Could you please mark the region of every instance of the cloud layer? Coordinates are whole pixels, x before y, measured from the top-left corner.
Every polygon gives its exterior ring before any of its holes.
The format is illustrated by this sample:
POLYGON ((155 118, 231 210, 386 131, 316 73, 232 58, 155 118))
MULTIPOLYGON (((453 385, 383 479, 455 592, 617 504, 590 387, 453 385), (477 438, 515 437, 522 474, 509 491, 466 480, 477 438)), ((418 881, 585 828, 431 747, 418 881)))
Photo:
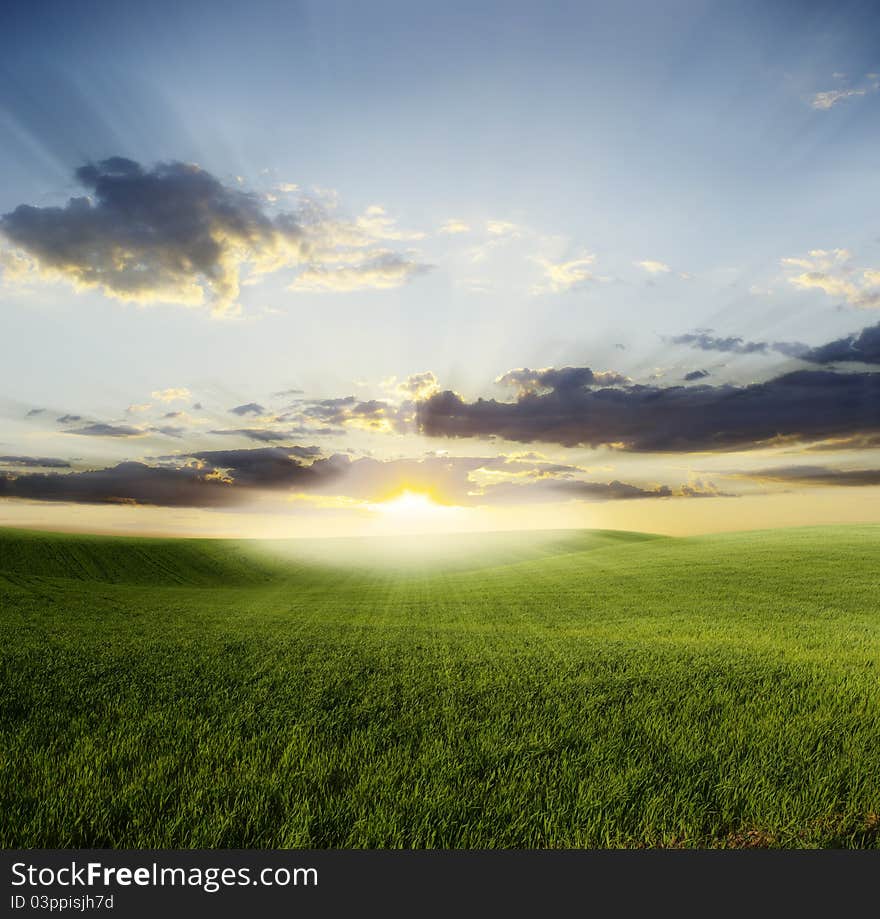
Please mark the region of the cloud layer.
MULTIPOLYGON (((713 496, 719 493, 709 486, 638 485, 617 480, 596 481, 585 478, 587 471, 577 466, 550 462, 538 457, 451 457, 430 455, 422 458, 380 460, 369 457, 352 458, 343 454, 322 455, 317 447, 288 446, 198 452, 186 457, 164 457, 156 463, 124 462, 109 468, 67 473, 0 472, 0 498, 99 504, 115 503, 183 507, 225 507, 245 503, 263 492, 278 492, 293 496, 317 495, 350 500, 369 508, 408 489, 428 494, 438 503, 462 506, 478 506, 545 502, 600 501, 713 496)), ((15 457, 17 467, 47 465, 44 460, 15 457)))
POLYGON ((765 382, 746 386, 720 385, 671 386, 638 385, 598 389, 587 386, 561 386, 544 393, 524 392, 513 402, 479 399, 470 403, 452 391, 439 392, 418 405, 417 417, 421 432, 434 437, 495 437, 518 442, 547 442, 572 447, 610 445, 633 451, 682 452, 740 449, 784 438, 807 441, 880 431, 880 375, 867 373, 839 373, 815 370, 790 373, 765 382))
POLYGON ((880 485, 880 469, 839 469, 820 466, 791 466, 761 470, 749 473, 745 477, 758 480, 802 485, 864 487, 880 485))
POLYGON ((690 347, 704 351, 749 355, 775 353, 817 364, 826 364, 852 362, 872 364, 880 364, 880 325, 875 325, 820 346, 812 347, 801 342, 767 341, 749 341, 737 336, 722 337, 703 331, 676 336, 670 339, 671 343, 690 347))

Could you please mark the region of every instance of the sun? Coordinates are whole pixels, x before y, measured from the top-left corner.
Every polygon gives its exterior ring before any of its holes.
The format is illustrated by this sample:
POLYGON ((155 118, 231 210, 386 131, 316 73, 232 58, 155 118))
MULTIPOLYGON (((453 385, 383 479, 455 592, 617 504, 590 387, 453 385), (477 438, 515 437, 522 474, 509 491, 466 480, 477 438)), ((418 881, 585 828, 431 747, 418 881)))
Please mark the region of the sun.
POLYGON ((392 498, 370 506, 372 510, 391 516, 405 518, 438 516, 450 509, 434 501, 428 494, 405 489, 392 498))
POLYGON ((458 529, 464 522, 463 517, 467 515, 465 508, 438 502, 429 493, 408 488, 404 488, 385 500, 368 505, 369 510, 375 514, 375 521, 380 531, 392 533, 448 531, 458 529))

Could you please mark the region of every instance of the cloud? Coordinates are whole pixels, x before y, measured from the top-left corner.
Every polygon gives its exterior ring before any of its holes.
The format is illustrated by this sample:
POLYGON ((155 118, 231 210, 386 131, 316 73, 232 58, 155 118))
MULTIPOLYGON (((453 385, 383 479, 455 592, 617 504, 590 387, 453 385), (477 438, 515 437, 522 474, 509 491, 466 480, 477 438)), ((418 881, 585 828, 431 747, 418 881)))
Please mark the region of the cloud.
POLYGON ((276 489, 294 487, 314 487, 339 477, 342 469, 349 462, 347 457, 336 455, 324 458, 315 458, 321 451, 316 447, 301 447, 295 446, 236 450, 202 451, 190 455, 206 464, 212 469, 223 473, 226 479, 239 488, 276 489))
POLYGON ((77 289, 99 288, 108 296, 125 301, 144 302, 163 301, 193 305, 203 303, 207 292, 221 311, 233 303, 239 293, 239 266, 264 250, 277 248, 283 240, 296 244, 299 237, 292 226, 286 233, 267 217, 257 197, 227 186, 196 165, 177 162, 161 163, 149 171, 133 160, 114 157, 78 168, 74 174, 88 195, 71 198, 65 207, 36 207, 23 204, 0 218, 0 229, 8 239, 38 261, 43 272, 69 280, 77 289))
POLYGON ((521 503, 556 502, 570 500, 594 502, 627 500, 651 498, 669 498, 676 494, 670 487, 663 485, 645 488, 616 480, 608 482, 597 482, 577 480, 552 481, 529 483, 502 483, 488 487, 481 499, 480 503, 521 503))
POLYGON ((669 273, 671 270, 670 266, 662 262, 648 259, 634 263, 646 271, 651 274, 656 274, 669 273))
POLYGON ((193 454, 190 463, 164 462, 160 465, 150 465, 140 462, 124 462, 109 468, 64 474, 52 473, 0 473, 0 498, 13 498, 81 503, 117 503, 181 507, 225 507, 243 503, 258 491, 310 488, 337 478, 349 461, 346 457, 335 456, 315 459, 316 447, 288 447, 249 450, 209 451, 193 454))
POLYGON ((866 89, 841 89, 818 92, 814 95, 811 102, 811 106, 815 109, 820 110, 828 110, 838 103, 849 98, 862 96, 866 95, 866 89))
POLYGON ((74 414, 64 414, 56 419, 57 423, 64 424, 68 424, 77 422, 82 420, 82 416, 74 414))
POLYGON ((827 111, 843 101, 854 98, 862 97, 880 90, 880 75, 873 73, 868 73, 853 87, 844 85, 848 82, 846 73, 839 72, 832 73, 832 78, 844 84, 834 89, 815 93, 810 102, 812 108, 822 111, 827 111))
POLYGON ((187 429, 181 426, 165 425, 163 426, 153 426, 147 429, 149 432, 163 434, 161 435, 178 438, 183 436, 187 429))
POLYGON ((343 463, 336 457, 340 477, 321 489, 335 494, 370 502, 381 502, 397 495, 404 489, 430 495, 438 503, 465 506, 544 502, 625 500, 630 499, 687 496, 682 489, 659 485, 640 486, 618 481, 588 481, 582 478, 580 467, 506 456, 484 457, 456 457, 444 455, 429 455, 424 457, 385 460, 363 457, 343 463))
POLYGON ((558 293, 568 291, 586 282, 595 279, 590 267, 596 259, 594 254, 586 254, 574 260, 555 263, 545 258, 536 257, 535 261, 542 266, 545 284, 534 286, 533 292, 540 293, 547 291, 558 293))
POLYGON ((496 378, 495 383, 504 386, 515 387, 519 396, 554 390, 568 390, 596 386, 625 385, 632 382, 629 378, 615 371, 595 371, 586 367, 570 367, 554 368, 550 367, 534 370, 527 368, 514 369, 496 378))
POLYGON ((26 417, 29 418, 39 416, 45 412, 45 408, 33 408, 26 413, 26 417))
POLYGON ((429 456, 421 458, 382 460, 365 457, 354 459, 342 454, 322 456, 318 447, 286 446, 244 450, 206 450, 183 457, 161 457, 158 465, 130 461, 104 469, 67 473, 0 473, 0 497, 99 504, 108 503, 141 504, 174 507, 224 507, 243 503, 260 492, 330 495, 368 504, 384 501, 407 489, 429 494, 439 503, 465 506, 556 501, 615 501, 642 498, 695 497, 697 490, 684 486, 674 489, 663 485, 641 486, 619 481, 596 482, 574 477, 578 467, 507 457, 461 457, 429 456), (503 478, 479 484, 473 476, 495 472, 503 478))
POLYGON ((880 469, 838 469, 826 467, 805 465, 773 468, 738 474, 742 477, 764 481, 782 482, 818 486, 832 486, 863 487, 880 485, 880 469))
MULTIPOLYGON (((415 398, 426 397, 437 390, 437 381, 431 371, 411 376, 399 384, 395 377, 383 382, 383 386, 394 391, 395 400, 372 399, 364 401, 353 395, 320 399, 294 399, 281 413, 262 418, 262 426, 242 428, 212 430, 210 434, 237 436, 268 443, 277 443, 294 437, 336 435, 342 434, 346 427, 378 432, 391 432, 405 429, 412 418, 415 398)), ((239 416, 260 415, 268 410, 256 403, 248 403, 230 410, 239 416)))
POLYGON ((859 362, 871 364, 880 364, 880 324, 878 324, 818 347, 810 349, 801 356, 804 360, 820 364, 825 364, 839 362, 859 362))
POLYGON ((782 258, 782 267, 790 272, 794 269, 806 269, 795 274, 789 274, 788 282, 797 289, 804 290, 817 289, 834 298, 843 300, 851 305, 865 309, 880 308, 880 270, 875 269, 857 270, 852 264, 852 253, 845 249, 838 248, 833 250, 813 249, 805 256, 782 258))
POLYGON ((109 468, 63 474, 0 472, 0 497, 85 503, 119 503, 182 507, 224 507, 244 503, 262 493, 275 492, 293 497, 306 494, 342 498, 368 508, 408 490, 429 494, 437 503, 469 507, 515 503, 594 501, 713 496, 719 494, 710 483, 695 482, 679 486, 631 484, 617 479, 598 481, 585 479, 582 467, 546 461, 536 454, 483 457, 455 457, 433 454, 418 458, 379 459, 338 454, 324 455, 317 446, 279 446, 254 449, 212 450, 154 458, 154 464, 128 461, 109 468))
POLYGON ((184 507, 188 506, 209 507, 227 506, 236 502, 238 498, 231 484, 219 478, 211 470, 195 467, 155 467, 136 462, 126 462, 110 468, 63 474, 0 475, 0 498, 13 498, 81 503, 121 503, 184 507))
POLYGON ((355 219, 354 226, 364 234, 369 240, 416 240, 423 239, 426 234, 420 231, 408 231, 399 229, 394 219, 387 214, 386 209, 379 205, 370 205, 363 214, 355 219))
POLYGON ((401 382, 394 381, 394 391, 405 400, 420 400, 428 397, 439 390, 438 380, 434 373, 430 371, 411 375, 401 382))
POLYGON ((460 220, 452 218, 446 221, 439 227, 438 232, 442 234, 453 235, 468 233, 471 231, 471 227, 466 223, 460 220))
POLYGON ((67 430, 63 433, 85 436, 114 437, 135 437, 142 436, 145 432, 141 429, 125 425, 115 425, 104 423, 93 423, 80 428, 67 430))
POLYGON ((279 421, 293 420, 305 425, 318 423, 343 427, 351 427, 365 430, 389 432, 395 430, 399 420, 400 409, 383 400, 359 400, 354 395, 303 402, 294 412, 279 417, 279 421))
POLYGON ((50 457, 37 457, 8 455, 6 456, 0 456, 0 466, 31 467, 54 468, 69 468, 71 464, 67 461, 62 459, 50 457))
POLYGON ((837 266, 845 265, 851 261, 853 256, 849 250, 842 248, 836 248, 831 250, 817 249, 810 250, 805 256, 787 257, 780 259, 780 263, 785 267, 821 271, 828 271, 837 266))
POLYGON ((242 404, 228 410, 230 413, 242 416, 249 414, 260 415, 265 413, 265 410, 263 406, 254 402, 249 402, 251 403, 242 404))
POLYGON ((4 248, 0 248, 0 267, 3 271, 4 282, 14 285, 19 285, 39 275, 39 266, 37 262, 20 250, 4 248))
POLYGON ((78 168, 74 175, 87 194, 71 198, 63 208, 23 205, 0 217, 0 231, 13 248, 3 252, 4 276, 18 278, 33 261, 36 273, 48 281, 65 280, 78 289, 99 289, 107 296, 126 302, 200 305, 210 300, 216 316, 234 311, 244 271, 249 270, 248 281, 258 280, 260 275, 290 267, 304 267, 305 279, 297 289, 321 289, 320 279, 329 271, 336 289, 396 286, 426 269, 413 260, 388 252, 365 257, 364 251, 378 240, 414 239, 423 234, 400 231, 383 209, 375 204, 354 220, 339 219, 333 212, 335 201, 331 196, 303 196, 293 211, 269 212, 266 198, 226 184, 195 164, 165 161, 149 169, 130 159, 114 157, 78 168))
POLYGON ((713 335, 705 330, 673 337, 669 340, 672 344, 683 345, 705 351, 713 351, 746 355, 755 354, 766 354, 770 352, 777 352, 789 357, 801 357, 810 350, 808 345, 797 342, 785 342, 747 341, 737 336, 730 336, 722 337, 713 335))
POLYGON ((362 260, 338 267, 314 265, 301 272, 289 289, 296 291, 323 292, 349 292, 367 289, 393 289, 401 286, 416 276, 427 273, 432 266, 420 263, 413 258, 386 250, 370 255, 362 260))
POLYGON ((522 392, 514 403, 481 398, 469 403, 452 391, 442 391, 417 404, 417 422, 422 433, 434 437, 494 437, 523 443, 546 442, 572 447, 608 445, 620 449, 646 452, 739 450, 786 439, 806 442, 880 430, 880 374, 803 370, 745 386, 678 386, 634 385, 623 388, 594 389, 588 386, 562 386, 545 393, 522 392))
POLYGON ((880 448, 880 432, 875 433, 861 433, 831 438, 815 443, 803 448, 801 452, 809 453, 816 452, 834 452, 873 449, 880 448))
POLYGON ((186 387, 178 387, 176 388, 168 388, 163 390, 155 391, 151 393, 152 398, 164 402, 169 402, 181 400, 187 400, 191 398, 191 393, 186 387))
POLYGON ((706 378, 711 375, 708 371, 700 369, 701 370, 696 370, 686 373, 683 378, 686 381, 690 382, 706 378))
MULTIPOLYGON (((705 351, 713 351, 742 354, 767 354, 771 352, 817 364, 827 364, 843 362, 858 362, 870 364, 880 364, 880 323, 820 346, 813 347, 800 342, 768 341, 746 341, 740 337, 717 337, 705 332, 691 333, 674 337, 669 340, 674 344, 685 345, 705 351)), ((684 379, 696 379, 689 374, 684 379)), ((705 371, 694 371, 694 373, 705 373, 705 371)))

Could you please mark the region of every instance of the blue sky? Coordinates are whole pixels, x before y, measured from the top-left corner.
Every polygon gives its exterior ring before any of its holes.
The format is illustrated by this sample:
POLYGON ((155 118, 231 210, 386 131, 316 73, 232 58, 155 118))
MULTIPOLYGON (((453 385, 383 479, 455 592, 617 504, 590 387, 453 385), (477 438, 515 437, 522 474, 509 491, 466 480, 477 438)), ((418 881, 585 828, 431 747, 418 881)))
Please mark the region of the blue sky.
MULTIPOLYGON (((880 17, 873 3, 453 3, 449 4, 28 2, 8 5, 8 25, 0 37, 3 243, 2 454, 64 458, 76 474, 124 463, 192 462, 192 452, 318 445, 324 458, 338 452, 397 461, 444 449, 464 460, 531 450, 568 469, 565 481, 624 481, 648 493, 627 506, 669 507, 651 491, 698 480, 720 494, 705 504, 734 506, 720 496, 758 486, 723 477, 792 466, 792 457, 769 453, 765 436, 732 444, 727 428, 671 453, 622 447, 593 431, 594 407, 578 404, 564 424, 584 427, 583 436, 498 428, 494 420, 464 435, 458 421, 429 434, 418 408, 432 393, 396 390, 411 375, 431 373, 436 391, 454 390, 468 407, 481 397, 506 404, 530 393, 494 382, 512 369, 582 367, 619 374, 615 387, 754 387, 793 372, 871 374, 874 358, 831 365, 806 351, 877 325, 880 237, 876 219, 880 94, 880 17), (234 295, 198 275, 140 287, 136 301, 70 262, 70 238, 62 260, 50 210, 89 193, 74 171, 115 157, 133 161, 150 177, 157 163, 195 164, 230 193, 249 193, 267 220, 321 210, 309 257, 280 236, 247 257, 224 249, 223 269, 236 277, 234 295), (300 388, 297 437, 271 440, 208 431, 236 430, 229 408, 255 403, 254 424, 276 432, 292 429, 271 393, 300 388), (388 404, 372 416, 342 417, 309 439, 302 412, 329 412, 309 403, 353 396, 355 405, 388 404), (131 435, 74 434, 55 420, 66 415, 139 432, 131 435), (164 417, 197 404, 209 417, 176 420, 177 434, 161 434, 164 417), (39 239, 23 226, 22 205, 40 209, 47 222, 39 239), (168 406, 152 393, 186 389, 192 398, 168 406)), ((874 431, 867 408, 843 432, 835 426, 806 431, 779 420, 779 435, 806 444, 874 431)), ((862 442, 821 461, 844 473, 872 468, 877 454, 862 442)), ((788 472, 784 492, 797 491, 805 519, 816 511, 817 482, 788 472)), ((80 503, 54 501, 48 515, 83 514, 80 503)), ((6 513, 21 515, 16 488, 7 484, 6 513)), ((7 462, 6 481, 35 474, 7 462)), ((37 481, 27 494, 29 514, 41 499, 37 481)), ((558 519, 579 521, 568 497, 558 519)), ((552 473, 533 466, 527 477, 549 479, 552 473)), ((554 395, 534 381, 532 395, 554 395)))

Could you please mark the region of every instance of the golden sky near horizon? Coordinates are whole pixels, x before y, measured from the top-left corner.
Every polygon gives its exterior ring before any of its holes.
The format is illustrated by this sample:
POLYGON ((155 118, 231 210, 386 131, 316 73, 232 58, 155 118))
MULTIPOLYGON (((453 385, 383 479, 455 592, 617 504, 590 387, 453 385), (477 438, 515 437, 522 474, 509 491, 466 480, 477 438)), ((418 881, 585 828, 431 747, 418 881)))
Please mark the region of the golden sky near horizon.
POLYGON ((571 502, 526 508, 451 508, 438 505, 431 507, 427 497, 409 507, 383 509, 375 505, 345 514, 343 519, 320 514, 293 517, 243 509, 236 512, 120 506, 68 505, 60 507, 39 502, 0 502, 0 525, 24 528, 123 535, 279 539, 348 536, 380 538, 384 535, 583 528, 616 529, 680 536, 783 527, 854 524, 880 524, 880 487, 863 489, 817 488, 807 496, 797 494, 755 495, 734 499, 712 498, 680 503, 672 499, 590 504, 571 502))

